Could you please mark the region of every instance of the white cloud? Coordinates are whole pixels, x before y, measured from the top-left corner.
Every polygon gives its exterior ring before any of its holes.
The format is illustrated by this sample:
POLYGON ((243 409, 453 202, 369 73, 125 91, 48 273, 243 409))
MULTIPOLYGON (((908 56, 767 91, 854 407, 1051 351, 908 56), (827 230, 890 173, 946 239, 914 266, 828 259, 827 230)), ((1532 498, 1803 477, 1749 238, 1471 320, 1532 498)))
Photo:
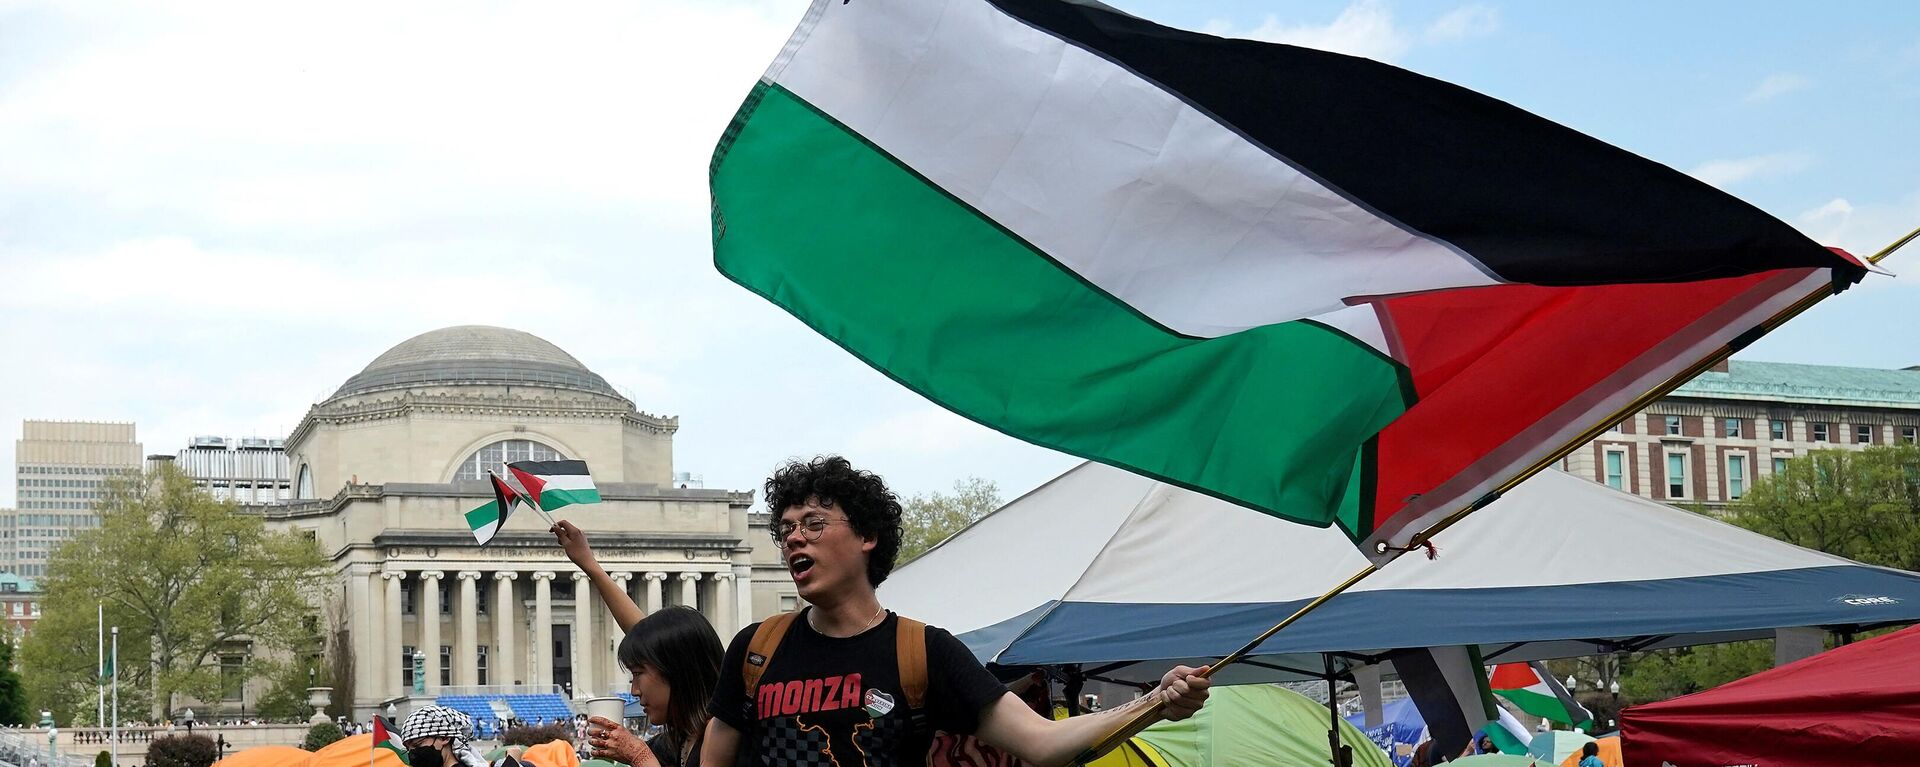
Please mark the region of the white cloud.
POLYGON ((1277 16, 1270 15, 1256 28, 1242 29, 1223 21, 1211 21, 1202 30, 1211 34, 1295 45, 1390 62, 1397 60, 1411 47, 1410 34, 1396 24, 1391 10, 1380 0, 1357 0, 1327 24, 1291 24, 1281 22, 1277 16))
MULTIPOLYGON (((1793 217, 1793 223, 1810 237, 1823 244, 1841 247, 1864 259, 1872 255, 1920 225, 1920 191, 1915 191, 1894 200, 1856 203, 1846 198, 1836 198, 1793 217)), ((1911 243, 1885 261, 1883 268, 1895 274, 1911 275, 1920 273, 1920 243, 1911 243)), ((1920 283, 1909 277, 1896 280, 1868 279, 1867 285, 1897 285, 1909 289, 1920 288, 1920 283)))
POLYGON ((1501 25, 1498 10, 1488 5, 1475 4, 1458 8, 1444 15, 1426 28, 1425 37, 1429 42, 1451 42, 1487 36, 1496 33, 1501 25))
POLYGON ((1785 175, 1800 171, 1811 165, 1811 159, 1806 153, 1778 153, 1731 159, 1715 160, 1704 163, 1688 171, 1689 175, 1707 183, 1724 189, 1757 178, 1785 175))
POLYGON ((1788 93, 1805 89, 1813 84, 1812 80, 1804 76, 1791 73, 1776 73, 1765 78, 1742 99, 1748 102, 1759 102, 1769 100, 1788 93))

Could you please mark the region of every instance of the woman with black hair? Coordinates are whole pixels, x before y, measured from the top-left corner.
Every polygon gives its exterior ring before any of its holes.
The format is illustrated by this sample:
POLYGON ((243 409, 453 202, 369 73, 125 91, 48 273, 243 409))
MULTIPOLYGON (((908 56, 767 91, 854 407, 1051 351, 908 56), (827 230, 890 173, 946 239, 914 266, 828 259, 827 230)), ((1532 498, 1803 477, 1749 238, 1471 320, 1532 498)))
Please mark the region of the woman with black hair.
POLYGON ((657 764, 666 767, 698 767, 701 744, 708 718, 707 711, 718 677, 723 652, 716 630, 698 610, 682 606, 668 607, 641 618, 643 612, 596 561, 584 532, 563 519, 552 528, 571 561, 587 575, 625 633, 616 656, 632 675, 630 691, 645 708, 649 722, 664 728, 661 734, 645 743, 619 723, 598 716, 589 720, 588 738, 596 756, 638 767, 657 764))

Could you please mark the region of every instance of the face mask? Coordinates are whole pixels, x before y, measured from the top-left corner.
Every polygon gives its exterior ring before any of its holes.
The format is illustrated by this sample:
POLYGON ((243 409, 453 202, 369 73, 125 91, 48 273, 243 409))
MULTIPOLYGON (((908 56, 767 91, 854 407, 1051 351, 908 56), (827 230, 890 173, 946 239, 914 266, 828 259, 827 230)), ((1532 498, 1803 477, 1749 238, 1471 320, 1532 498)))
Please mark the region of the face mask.
POLYGON ((408 750, 408 762, 411 767, 444 767, 444 760, 439 749, 432 746, 419 746, 408 750))

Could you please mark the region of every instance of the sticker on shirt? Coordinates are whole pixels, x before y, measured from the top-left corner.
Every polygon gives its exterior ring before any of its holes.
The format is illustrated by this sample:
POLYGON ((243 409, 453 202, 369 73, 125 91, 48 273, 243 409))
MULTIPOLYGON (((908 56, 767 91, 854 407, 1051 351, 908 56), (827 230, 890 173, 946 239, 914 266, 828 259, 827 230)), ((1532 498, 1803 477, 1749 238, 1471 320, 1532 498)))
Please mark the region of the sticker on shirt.
POLYGON ((879 718, 885 716, 895 708, 895 700, 885 692, 875 689, 870 689, 865 693, 864 708, 871 718, 879 718))

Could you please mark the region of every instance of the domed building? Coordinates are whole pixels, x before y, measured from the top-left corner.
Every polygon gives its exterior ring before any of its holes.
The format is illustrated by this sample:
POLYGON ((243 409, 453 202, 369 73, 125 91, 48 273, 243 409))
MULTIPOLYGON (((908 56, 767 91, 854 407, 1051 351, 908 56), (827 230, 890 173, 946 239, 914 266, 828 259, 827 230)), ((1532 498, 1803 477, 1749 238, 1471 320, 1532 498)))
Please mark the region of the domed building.
POLYGON ((767 517, 748 513, 753 493, 675 486, 671 445, 679 419, 648 414, 573 356, 533 334, 497 327, 459 326, 421 334, 387 350, 307 413, 285 442, 295 479, 295 501, 265 509, 270 525, 311 535, 331 557, 340 582, 336 592, 354 661, 352 684, 336 679, 336 695, 350 696, 359 719, 392 699, 446 694, 450 688, 533 686, 585 698, 624 689, 627 675, 613 657, 621 632, 555 542, 543 517, 522 507, 487 546, 477 546, 463 514, 493 499, 487 473, 515 460, 577 459, 587 463, 603 502, 562 508, 555 513, 585 529, 603 565, 648 612, 669 604, 700 608, 725 639, 752 621, 793 605, 794 590, 767 532, 767 517))

